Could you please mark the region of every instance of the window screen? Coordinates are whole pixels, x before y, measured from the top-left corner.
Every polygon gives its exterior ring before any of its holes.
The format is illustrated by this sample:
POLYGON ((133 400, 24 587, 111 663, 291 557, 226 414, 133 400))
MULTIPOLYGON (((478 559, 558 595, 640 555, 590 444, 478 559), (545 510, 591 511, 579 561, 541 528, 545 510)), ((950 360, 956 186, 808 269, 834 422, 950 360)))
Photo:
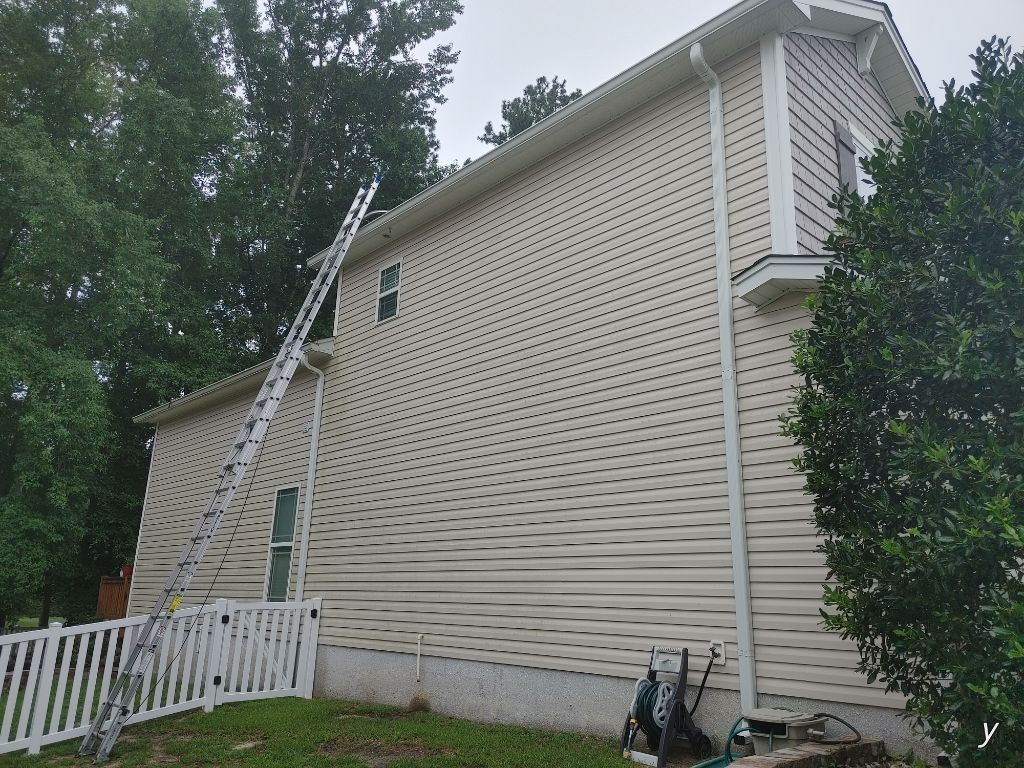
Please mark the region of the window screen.
POLYGON ((377 302, 377 323, 397 316, 398 312, 401 262, 385 267, 380 271, 377 302))

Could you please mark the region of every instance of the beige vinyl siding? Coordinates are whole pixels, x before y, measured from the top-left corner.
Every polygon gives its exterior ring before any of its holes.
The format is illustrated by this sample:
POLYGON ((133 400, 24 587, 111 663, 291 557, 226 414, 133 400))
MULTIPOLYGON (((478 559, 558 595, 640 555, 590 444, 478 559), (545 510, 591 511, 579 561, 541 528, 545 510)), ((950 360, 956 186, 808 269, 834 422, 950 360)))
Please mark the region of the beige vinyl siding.
MULTIPOLYGON (((129 610, 132 615, 149 610, 214 488, 218 470, 256 393, 256 384, 251 392, 158 426, 148 490, 141 528, 129 610)), ((304 372, 297 375, 275 416, 257 467, 255 458, 186 597, 186 604, 201 604, 209 589, 211 577, 224 562, 210 598, 263 599, 270 535, 276 488, 299 485, 300 491, 291 583, 293 589, 309 452, 309 439, 304 427, 311 421, 315 378, 304 372), (226 557, 225 548, 235 533, 226 557)))
MULTIPOLYGON (((692 79, 392 246, 346 269, 341 291, 336 357, 328 368, 316 504, 307 581, 310 594, 324 594, 322 643, 413 653, 420 632, 427 654, 593 673, 635 675, 652 643, 683 644, 702 656, 710 639, 726 640, 735 659, 735 626, 724 465, 715 287, 707 89, 692 79), (402 310, 398 319, 374 326, 377 270, 402 257, 402 310)), ((758 56, 754 48, 718 66, 731 99, 727 105, 736 141, 748 141, 746 174, 760 133, 758 56)), ((733 661, 712 675, 713 686, 737 688, 733 661)))
POLYGON ((808 312, 801 306, 806 294, 792 293, 759 310, 739 302, 736 306, 735 334, 745 497, 758 692, 882 706, 902 706, 902 699, 885 696, 879 687, 869 687, 855 668, 858 658, 854 645, 819 627, 822 587, 826 572, 821 555, 815 551, 818 541, 813 524, 813 505, 802 489, 803 477, 791 466, 798 449, 780 433, 779 416, 789 408, 798 379, 792 368, 790 333, 808 324, 808 312))
POLYGON ((839 185, 837 149, 834 138, 834 119, 842 118, 857 126, 873 141, 896 138, 896 129, 891 125, 895 112, 873 73, 862 77, 857 70, 856 50, 854 43, 792 32, 785 36, 784 44, 790 118, 798 247, 800 253, 823 253, 822 243, 832 228, 835 212, 827 206, 839 185))

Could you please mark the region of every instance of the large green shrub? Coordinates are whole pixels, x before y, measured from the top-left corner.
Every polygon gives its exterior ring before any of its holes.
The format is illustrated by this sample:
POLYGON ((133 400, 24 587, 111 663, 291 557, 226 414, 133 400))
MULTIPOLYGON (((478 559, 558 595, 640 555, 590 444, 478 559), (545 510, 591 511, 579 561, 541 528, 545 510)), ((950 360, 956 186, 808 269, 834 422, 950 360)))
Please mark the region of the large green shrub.
POLYGON ((785 428, 803 447, 798 466, 805 472, 832 584, 825 589, 824 625, 857 642, 864 674, 908 698, 907 712, 964 767, 1024 765, 1024 256, 1024 65, 1003 41, 994 39, 977 49, 975 81, 966 87, 947 86, 945 104, 908 115, 898 123, 903 139, 876 152, 866 165, 878 186, 869 201, 847 193, 837 196, 838 226, 826 245, 837 257, 811 302, 812 327, 797 335, 796 367, 804 378, 785 428), (982 751, 984 724, 1002 724, 982 751))

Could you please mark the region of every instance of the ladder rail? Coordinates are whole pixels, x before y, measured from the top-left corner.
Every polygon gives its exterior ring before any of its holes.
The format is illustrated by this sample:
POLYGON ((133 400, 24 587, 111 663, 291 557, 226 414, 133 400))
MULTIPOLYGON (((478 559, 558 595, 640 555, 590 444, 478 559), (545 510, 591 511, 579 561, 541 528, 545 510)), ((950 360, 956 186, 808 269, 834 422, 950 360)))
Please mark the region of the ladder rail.
POLYGON ((78 750, 79 755, 95 753, 95 762, 105 761, 132 711, 136 694, 182 599, 194 579, 221 522, 245 476, 246 469, 265 438, 271 422, 301 361, 302 347, 374 196, 382 177, 378 172, 370 183, 362 185, 344 219, 299 311, 286 334, 285 339, 218 472, 217 484, 163 586, 114 684, 92 723, 78 750))

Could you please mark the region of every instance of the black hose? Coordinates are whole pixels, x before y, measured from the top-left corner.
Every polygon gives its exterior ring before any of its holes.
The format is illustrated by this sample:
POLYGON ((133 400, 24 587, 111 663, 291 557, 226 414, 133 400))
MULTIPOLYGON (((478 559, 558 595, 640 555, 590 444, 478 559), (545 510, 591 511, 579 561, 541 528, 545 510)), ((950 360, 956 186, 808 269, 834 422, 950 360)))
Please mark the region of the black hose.
POLYGON ((693 706, 688 710, 691 718, 697 709, 704 691, 707 680, 712 666, 717 657, 716 653, 712 652, 708 664, 706 668, 695 700, 693 706))
POLYGON ((825 744, 851 744, 860 742, 863 739, 861 734, 852 724, 837 716, 824 712, 814 713, 814 717, 821 717, 834 720, 840 723, 851 731, 855 735, 852 740, 848 738, 835 740, 816 740, 816 743, 825 744))

